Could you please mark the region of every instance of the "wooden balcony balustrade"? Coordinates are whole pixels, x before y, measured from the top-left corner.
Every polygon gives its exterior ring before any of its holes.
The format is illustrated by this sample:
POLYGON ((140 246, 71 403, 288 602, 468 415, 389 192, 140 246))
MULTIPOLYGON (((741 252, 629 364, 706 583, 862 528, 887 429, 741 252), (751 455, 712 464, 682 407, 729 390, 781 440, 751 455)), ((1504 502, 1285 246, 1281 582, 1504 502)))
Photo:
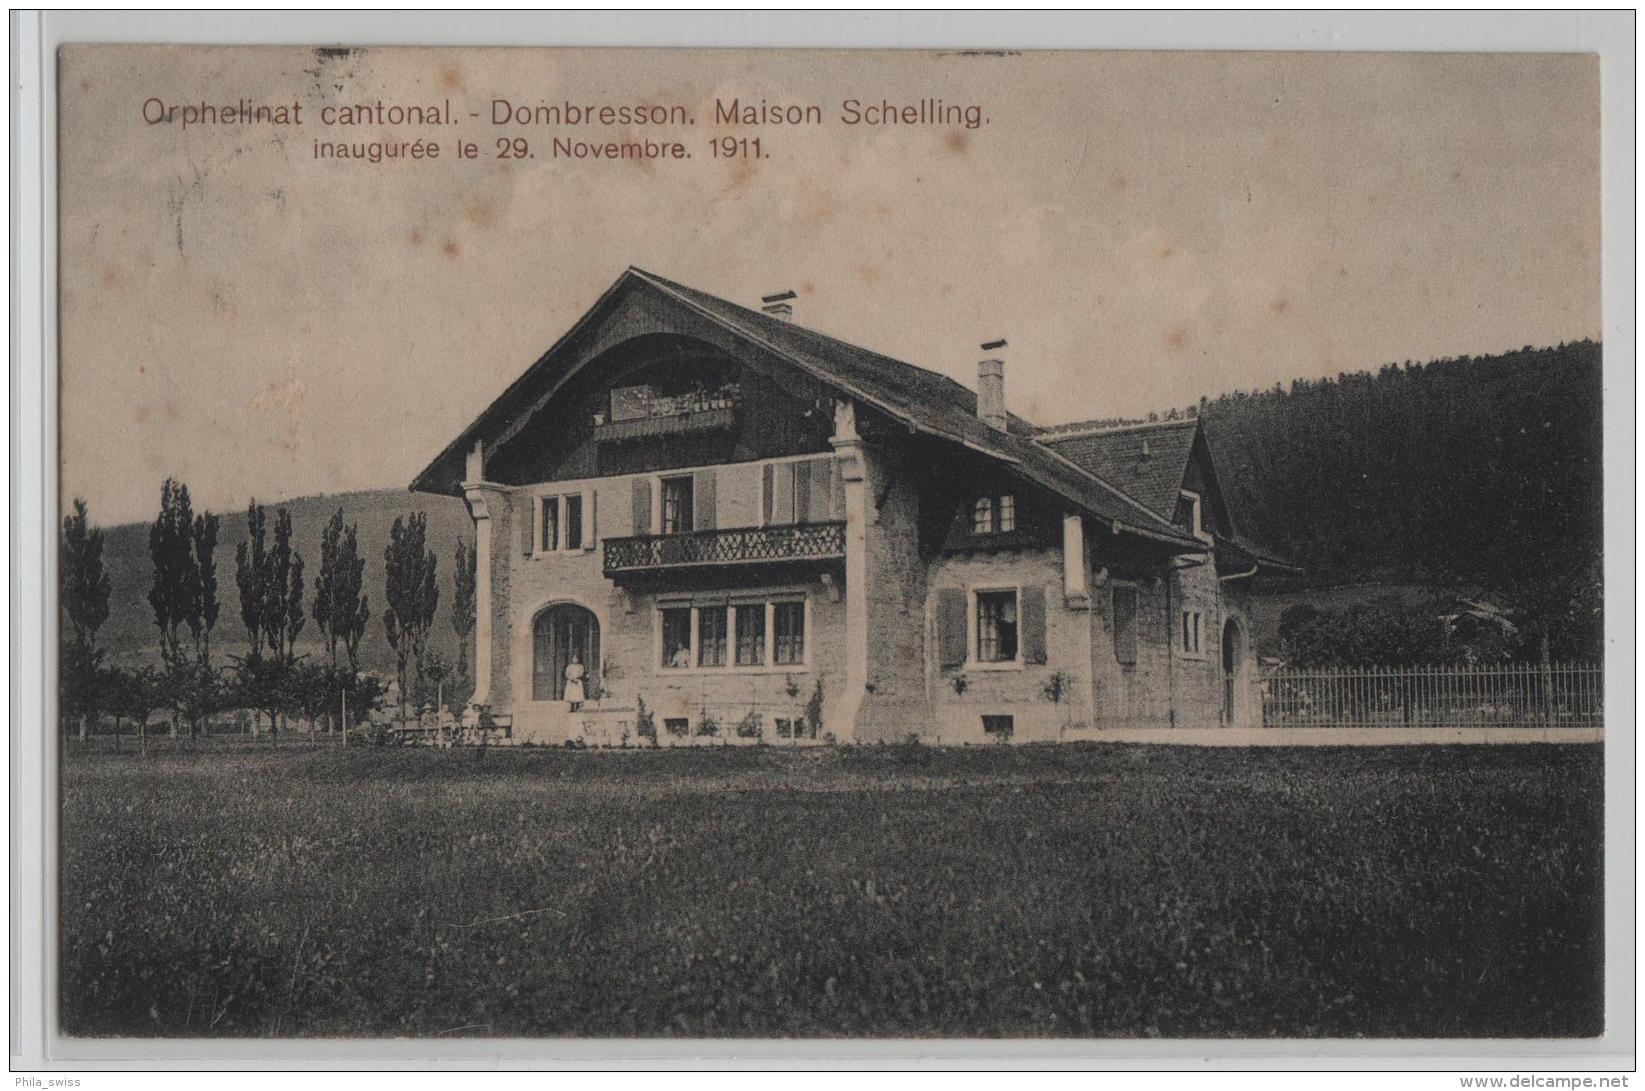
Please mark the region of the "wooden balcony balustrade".
POLYGON ((604 543, 604 571, 608 576, 691 567, 719 567, 795 561, 827 561, 845 557, 845 523, 841 521, 708 530, 672 535, 652 535, 607 539, 604 543))

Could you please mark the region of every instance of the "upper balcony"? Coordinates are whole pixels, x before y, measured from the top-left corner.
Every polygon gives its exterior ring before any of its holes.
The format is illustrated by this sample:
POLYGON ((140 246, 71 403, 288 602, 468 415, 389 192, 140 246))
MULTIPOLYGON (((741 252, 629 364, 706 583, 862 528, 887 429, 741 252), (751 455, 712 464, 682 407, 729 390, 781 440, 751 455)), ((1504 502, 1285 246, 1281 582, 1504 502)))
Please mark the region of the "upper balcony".
POLYGON ((838 521, 801 524, 708 530, 672 535, 654 535, 607 539, 604 543, 604 573, 613 580, 626 575, 667 572, 685 569, 744 568, 757 565, 839 560, 845 557, 845 522, 838 521))
POLYGON ((610 394, 609 414, 603 413, 596 418, 594 433, 597 441, 631 440, 732 428, 735 424, 740 392, 738 384, 729 382, 710 386, 699 386, 668 395, 649 385, 636 385, 613 389, 610 394))

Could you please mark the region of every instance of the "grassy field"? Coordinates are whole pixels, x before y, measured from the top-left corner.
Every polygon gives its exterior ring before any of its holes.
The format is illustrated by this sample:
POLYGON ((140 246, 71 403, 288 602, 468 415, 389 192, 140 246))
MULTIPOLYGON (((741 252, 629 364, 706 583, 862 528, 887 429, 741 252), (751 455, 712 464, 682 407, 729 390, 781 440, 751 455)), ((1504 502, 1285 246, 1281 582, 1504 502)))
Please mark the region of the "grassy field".
POLYGON ((1240 751, 1093 744, 1005 749, 749 749, 613 753, 305 749, 76 754, 66 758, 62 811, 62 1025, 74 1035, 1332 1036, 1593 1035, 1602 1031, 1602 754, 1598 747, 1514 746, 1240 751))

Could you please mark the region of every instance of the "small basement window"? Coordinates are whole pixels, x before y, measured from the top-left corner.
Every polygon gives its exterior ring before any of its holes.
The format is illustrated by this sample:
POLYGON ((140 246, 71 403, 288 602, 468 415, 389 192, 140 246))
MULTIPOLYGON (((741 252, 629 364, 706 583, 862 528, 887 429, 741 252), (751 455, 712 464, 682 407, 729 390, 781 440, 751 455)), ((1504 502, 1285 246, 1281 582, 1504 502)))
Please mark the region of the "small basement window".
POLYGON ((981 718, 985 735, 1008 739, 1014 735, 1014 717, 1010 715, 985 715, 981 718))
POLYGON ((668 735, 683 737, 689 735, 689 718, 664 718, 664 728, 668 735))

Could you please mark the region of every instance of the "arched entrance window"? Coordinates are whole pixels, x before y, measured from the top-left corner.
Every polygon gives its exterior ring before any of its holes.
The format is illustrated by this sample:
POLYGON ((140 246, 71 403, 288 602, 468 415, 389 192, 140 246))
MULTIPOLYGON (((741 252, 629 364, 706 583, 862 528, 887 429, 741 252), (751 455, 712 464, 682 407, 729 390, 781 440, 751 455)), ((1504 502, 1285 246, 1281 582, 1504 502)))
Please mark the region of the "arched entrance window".
POLYGON ((1225 725, 1234 726, 1239 724, 1241 710, 1240 691, 1242 676, 1242 662, 1244 657, 1243 636, 1237 623, 1231 619, 1225 622, 1222 633, 1221 649, 1224 687, 1223 713, 1222 718, 1225 725))
POLYGON ((533 699, 541 701, 564 700, 566 668, 575 654, 584 667, 586 694, 590 700, 598 695, 600 655, 599 623, 592 611, 574 604, 563 603, 549 607, 538 614, 533 624, 533 699))

